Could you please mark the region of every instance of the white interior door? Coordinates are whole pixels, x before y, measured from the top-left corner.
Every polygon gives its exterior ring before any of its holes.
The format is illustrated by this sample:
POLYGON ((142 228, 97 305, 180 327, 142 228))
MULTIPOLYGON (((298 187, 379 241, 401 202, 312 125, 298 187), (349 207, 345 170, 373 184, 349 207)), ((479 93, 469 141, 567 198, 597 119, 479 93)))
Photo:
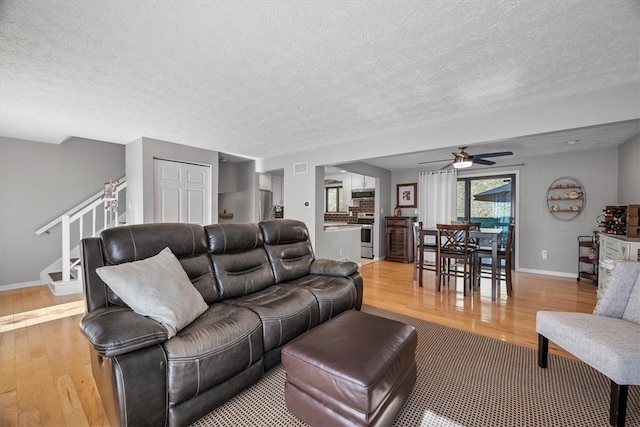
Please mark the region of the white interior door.
POLYGON ((154 159, 154 222, 180 222, 195 223, 204 225, 211 223, 211 195, 210 184, 211 171, 209 166, 199 165, 158 159, 154 159))

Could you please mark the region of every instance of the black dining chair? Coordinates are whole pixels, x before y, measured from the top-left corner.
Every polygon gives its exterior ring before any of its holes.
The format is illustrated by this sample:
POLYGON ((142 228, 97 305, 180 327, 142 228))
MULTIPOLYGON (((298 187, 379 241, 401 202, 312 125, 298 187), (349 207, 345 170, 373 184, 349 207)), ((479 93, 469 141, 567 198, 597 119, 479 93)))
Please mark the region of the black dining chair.
MULTIPOLYGON (((498 248, 498 259, 500 263, 504 262, 504 272, 499 272, 499 280, 504 280, 506 284, 507 295, 510 297, 513 296, 512 275, 512 262, 514 239, 515 224, 513 220, 509 223, 508 232, 505 244, 498 248)), ((480 246, 476 251, 475 262, 475 268, 477 275, 476 285, 479 285, 481 278, 491 277, 491 267, 483 264, 482 259, 492 259, 492 251, 491 247, 480 246), (483 275, 483 271, 486 266, 489 270, 489 272, 483 275)))
POLYGON ((429 262, 425 260, 425 253, 437 253, 437 248, 435 243, 428 242, 428 238, 433 239, 434 236, 423 236, 422 240, 422 256, 420 256, 421 249, 420 238, 423 227, 423 222, 413 222, 413 229, 415 246, 414 251, 414 265, 413 280, 415 281, 418 277, 418 271, 421 275, 422 270, 436 271, 435 267, 435 263, 429 262))
POLYGON ((440 291, 442 285, 446 280, 449 284, 453 276, 455 282, 458 277, 462 277, 463 281, 463 294, 467 296, 467 291, 471 292, 473 289, 473 284, 475 280, 475 248, 470 246, 469 235, 469 224, 437 224, 437 254, 436 258, 437 290, 440 291), (462 271, 458 268, 462 266, 462 271))

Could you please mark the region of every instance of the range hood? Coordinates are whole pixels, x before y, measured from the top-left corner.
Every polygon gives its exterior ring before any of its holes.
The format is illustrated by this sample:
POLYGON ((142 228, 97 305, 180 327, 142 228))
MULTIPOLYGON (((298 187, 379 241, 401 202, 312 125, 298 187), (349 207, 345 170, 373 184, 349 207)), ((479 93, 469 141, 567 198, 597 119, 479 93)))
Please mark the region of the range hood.
POLYGON ((375 197, 375 189, 359 189, 357 190, 352 190, 351 197, 352 195, 352 199, 357 199, 361 200, 366 199, 374 199, 375 197))

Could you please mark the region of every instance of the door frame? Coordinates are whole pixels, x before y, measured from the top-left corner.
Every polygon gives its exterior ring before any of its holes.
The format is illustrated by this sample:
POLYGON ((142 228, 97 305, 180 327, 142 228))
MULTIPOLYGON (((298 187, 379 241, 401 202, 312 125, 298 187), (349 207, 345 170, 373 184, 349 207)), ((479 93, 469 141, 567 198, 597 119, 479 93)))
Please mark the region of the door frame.
POLYGON ((208 205, 205 211, 204 225, 208 224, 212 224, 213 212, 213 206, 212 183, 213 175, 212 177, 213 170, 212 165, 208 164, 195 162, 171 159, 161 157, 153 156, 153 197, 153 217, 155 222, 157 213, 156 210, 156 203, 155 196, 158 183, 155 171, 156 160, 180 164, 197 166, 206 168, 207 170, 206 175, 208 179, 205 186, 205 191, 208 197, 208 205))
MULTIPOLYGON (((467 173, 458 173, 457 180, 471 178, 472 179, 485 177, 489 178, 510 175, 515 175, 515 185, 514 200, 512 208, 512 212, 515 219, 516 226, 514 232, 514 241, 513 243, 515 256, 513 262, 513 266, 515 270, 519 270, 519 233, 520 227, 518 226, 519 222, 520 212, 520 170, 509 170, 500 172, 496 171, 492 172, 488 171, 478 171, 467 173)), ((465 206, 465 211, 468 209, 465 206)), ((466 211, 465 215, 469 213, 466 211)))

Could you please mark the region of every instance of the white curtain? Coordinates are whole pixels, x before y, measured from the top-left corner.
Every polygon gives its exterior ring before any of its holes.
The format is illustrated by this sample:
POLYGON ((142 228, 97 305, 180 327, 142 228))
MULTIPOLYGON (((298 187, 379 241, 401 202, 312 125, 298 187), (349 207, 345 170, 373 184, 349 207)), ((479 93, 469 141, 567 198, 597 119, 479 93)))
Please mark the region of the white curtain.
MULTIPOLYGON (((419 173, 418 186, 418 207, 419 211, 418 220, 422 222, 424 228, 435 228, 437 223, 449 223, 456 218, 457 184, 457 170, 452 169, 441 171, 427 171, 419 173)), ((431 261, 435 259, 434 253, 427 253, 425 256, 426 260, 431 261)), ((435 238, 431 238, 432 242, 426 241, 424 243, 435 243, 435 238)))

